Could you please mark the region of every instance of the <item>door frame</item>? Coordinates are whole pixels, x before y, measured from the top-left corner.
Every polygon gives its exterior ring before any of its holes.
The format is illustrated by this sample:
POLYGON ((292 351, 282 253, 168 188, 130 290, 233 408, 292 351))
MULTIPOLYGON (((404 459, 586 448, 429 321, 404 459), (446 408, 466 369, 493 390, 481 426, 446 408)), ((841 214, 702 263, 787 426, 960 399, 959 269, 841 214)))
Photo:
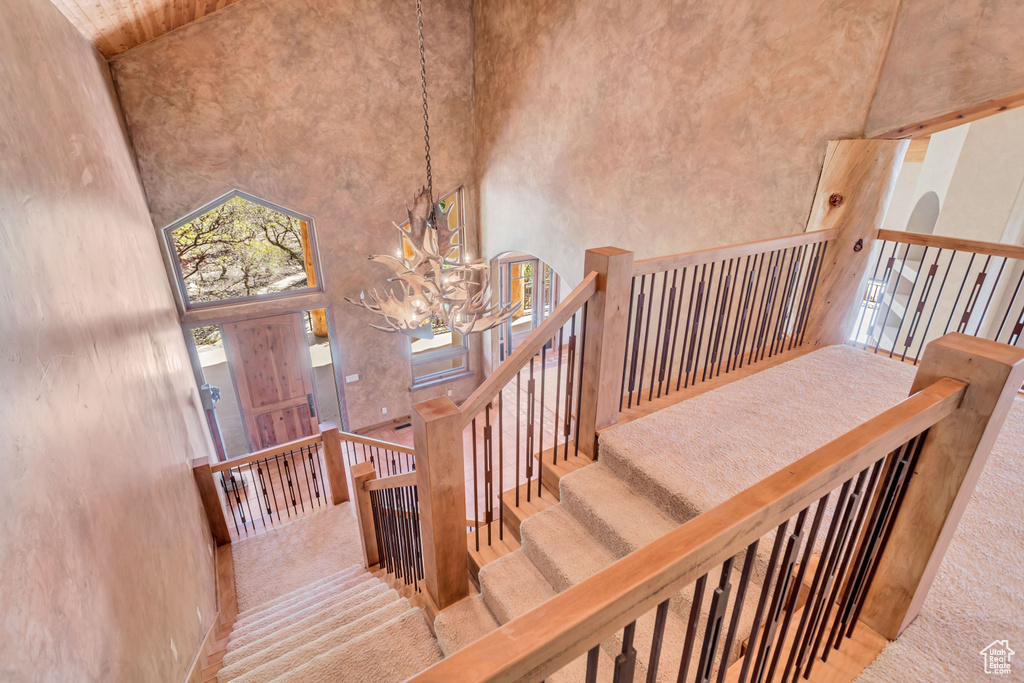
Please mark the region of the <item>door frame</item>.
MULTIPOLYGON (((247 381, 241 381, 236 368, 241 369, 245 363, 233 354, 237 349, 227 343, 223 326, 248 322, 257 322, 268 318, 256 318, 242 321, 235 321, 219 325, 229 372, 241 413, 243 427, 250 452, 254 452, 271 446, 263 446, 253 442, 260 438, 260 428, 247 381)), ((303 318, 303 312, 280 314, 271 318, 279 318, 296 316, 300 329, 292 329, 292 332, 301 334, 301 347, 307 351, 301 359, 303 370, 308 378, 310 391, 306 396, 307 403, 312 396, 309 419, 311 434, 320 433, 320 404, 311 359, 305 337, 306 333, 306 322, 303 318)))
MULTIPOLYGON (((193 328, 270 317, 292 313, 304 313, 309 310, 324 309, 326 313, 329 344, 342 424, 337 426, 345 432, 349 420, 343 382, 342 357, 335 324, 335 306, 329 302, 323 293, 313 296, 304 295, 285 299, 279 299, 206 309, 197 315, 186 314, 182 316, 182 333, 188 352, 197 388, 204 383, 204 376, 192 335, 193 328)), ((314 382, 314 400, 320 415, 320 398, 314 382)), ((234 382, 234 370, 229 361, 228 365, 234 382)))

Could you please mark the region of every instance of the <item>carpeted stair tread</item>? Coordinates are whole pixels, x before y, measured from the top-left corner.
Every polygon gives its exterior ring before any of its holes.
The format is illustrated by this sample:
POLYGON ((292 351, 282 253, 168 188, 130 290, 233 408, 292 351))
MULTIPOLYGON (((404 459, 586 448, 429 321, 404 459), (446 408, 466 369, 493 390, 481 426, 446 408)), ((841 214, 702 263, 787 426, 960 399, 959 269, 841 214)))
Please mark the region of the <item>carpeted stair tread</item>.
POLYGON ((375 628, 400 617, 411 608, 407 599, 398 599, 396 592, 394 600, 351 621, 334 623, 334 619, 324 623, 325 628, 307 631, 277 643, 241 660, 227 666, 218 673, 218 683, 262 683, 276 678, 322 654, 328 652, 343 643, 350 641, 375 628))
POLYGON ((678 523, 633 489, 602 463, 598 462, 562 478, 560 485, 562 505, 592 534, 597 537, 618 557, 622 557, 654 541, 678 527, 678 523))
POLYGON ((269 624, 276 623, 281 617, 298 613, 352 593, 358 592, 379 582, 376 578, 368 574, 363 574, 356 578, 328 588, 322 591, 312 591, 304 596, 300 596, 294 603, 290 601, 270 609, 251 616, 244 622, 235 624, 232 631, 241 634, 260 629, 269 624))
POLYGON ((388 590, 346 609, 331 612, 324 620, 311 622, 307 620, 274 630, 262 638, 226 653, 222 661, 228 666, 257 653, 273 649, 283 644, 289 646, 315 639, 324 633, 357 620, 400 599, 397 591, 388 590))
POLYGON ((364 572, 360 565, 354 565, 329 576, 293 590, 288 593, 239 613, 234 622, 239 623, 253 615, 304 594, 308 591, 337 583, 340 580, 353 577, 364 572))
POLYGON ((681 522, 695 517, 898 403, 907 396, 916 368, 845 346, 831 346, 797 358, 601 433, 599 444, 600 462, 669 516, 681 522))
POLYGON ((448 656, 472 643, 498 628, 498 624, 485 602, 482 595, 475 595, 438 614, 434 621, 434 630, 444 655, 448 656))
MULTIPOLYGON (((554 589, 561 593, 612 564, 617 558, 593 536, 562 505, 558 505, 533 515, 523 522, 521 529, 523 538, 522 550, 534 566, 554 589)), ((634 645, 638 653, 637 676, 641 678, 646 675, 654 629, 654 617, 645 615, 638 620, 634 645)), ((685 626, 676 616, 671 615, 667 618, 665 634, 662 642, 662 656, 678 660, 682 653, 685 626)), ((612 658, 621 651, 622 637, 621 632, 602 643, 602 650, 612 658)), ((658 680, 674 680, 674 674, 664 668, 659 672, 658 680)))
POLYGON ((276 602, 235 622, 235 629, 243 629, 253 625, 273 618, 277 615, 297 611, 318 601, 343 592, 364 583, 372 577, 364 572, 355 575, 337 578, 332 582, 311 586, 287 599, 276 602))
POLYGON ((499 623, 504 624, 554 596, 556 592, 520 548, 484 566, 479 573, 481 592, 487 606, 499 623))
POLYGON ((394 683, 405 680, 441 660, 442 654, 419 608, 411 608, 400 616, 334 648, 296 668, 273 679, 274 683, 394 683))
POLYGON ((354 607, 377 595, 387 592, 389 588, 384 584, 376 580, 362 585, 357 589, 332 598, 295 613, 283 615, 277 620, 237 635, 233 632, 227 648, 229 652, 262 638, 280 629, 300 623, 310 626, 329 617, 336 612, 354 607))
POLYGON ((612 564, 617 558, 593 536, 560 504, 533 515, 522 522, 521 529, 523 552, 544 577, 553 589, 560 593, 612 564))

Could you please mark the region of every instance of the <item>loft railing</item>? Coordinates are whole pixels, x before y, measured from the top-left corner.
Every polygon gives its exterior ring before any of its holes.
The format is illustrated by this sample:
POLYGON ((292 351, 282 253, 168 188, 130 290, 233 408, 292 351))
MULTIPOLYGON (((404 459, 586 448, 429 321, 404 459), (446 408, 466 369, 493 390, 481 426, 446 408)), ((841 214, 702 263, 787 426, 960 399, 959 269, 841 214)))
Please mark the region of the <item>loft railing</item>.
POLYGON ((849 339, 851 345, 917 364, 926 343, 953 331, 1014 345, 1020 344, 1024 322, 1024 247, 905 232, 879 230, 856 322, 849 339))
POLYGON ((1017 389, 1024 378, 1024 350, 952 333, 928 346, 908 399, 514 620, 411 679, 415 681, 539 681, 586 655, 586 681, 598 680, 601 649, 614 658, 614 680, 623 683, 645 676, 648 681, 669 677, 680 681, 760 681, 814 679, 838 649, 856 658, 858 648, 867 642, 868 663, 887 640, 896 638, 916 616, 1017 389), (664 634, 669 609, 685 615, 685 636, 674 648, 664 634), (752 567, 766 555, 766 570, 759 586, 752 567))
POLYGON ((193 471, 215 540, 220 546, 244 535, 261 532, 291 520, 350 500, 346 469, 363 463, 381 477, 413 471, 416 467, 413 450, 404 446, 341 431, 331 422, 321 424, 321 433, 268 448, 243 456, 212 464, 205 458, 193 460, 193 471))
POLYGON ((211 469, 220 487, 227 514, 237 535, 252 533, 311 513, 327 504, 325 466, 322 456, 322 436, 316 435, 212 465, 211 469))
POLYGON ((827 247, 838 234, 836 228, 721 248, 635 261, 630 289, 626 347, 623 355, 620 412, 754 363, 802 344, 827 247))

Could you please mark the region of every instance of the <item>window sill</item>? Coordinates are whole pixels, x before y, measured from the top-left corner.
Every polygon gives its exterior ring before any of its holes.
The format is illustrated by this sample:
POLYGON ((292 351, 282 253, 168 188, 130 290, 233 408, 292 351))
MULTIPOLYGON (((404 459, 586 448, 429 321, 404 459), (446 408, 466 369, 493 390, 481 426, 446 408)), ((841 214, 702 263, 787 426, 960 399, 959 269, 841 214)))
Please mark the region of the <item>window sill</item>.
POLYGON ((410 390, 414 391, 434 386, 459 380, 474 376, 476 374, 471 370, 464 370, 452 374, 439 377, 427 378, 421 381, 412 383, 410 390))

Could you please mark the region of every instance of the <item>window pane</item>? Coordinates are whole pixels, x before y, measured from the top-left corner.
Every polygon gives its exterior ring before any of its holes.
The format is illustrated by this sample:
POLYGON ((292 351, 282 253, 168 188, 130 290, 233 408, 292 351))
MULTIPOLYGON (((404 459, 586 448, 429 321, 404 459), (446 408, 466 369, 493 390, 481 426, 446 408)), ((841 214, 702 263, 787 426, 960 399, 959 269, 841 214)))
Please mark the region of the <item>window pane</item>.
POLYGON ((308 243, 308 224, 298 218, 241 197, 233 197, 222 204, 172 231, 172 239, 185 285, 187 300, 191 303, 217 301, 304 289, 314 285, 312 258, 308 243))
POLYGON ((444 322, 438 319, 432 319, 431 323, 434 331, 434 335, 433 339, 412 339, 412 351, 415 363, 417 356, 421 354, 440 351, 463 345, 463 336, 456 331, 450 330, 444 322))
POLYGON ((449 359, 437 361, 413 367, 414 379, 419 380, 435 374, 452 372, 462 370, 465 365, 465 356, 459 356, 449 359))

